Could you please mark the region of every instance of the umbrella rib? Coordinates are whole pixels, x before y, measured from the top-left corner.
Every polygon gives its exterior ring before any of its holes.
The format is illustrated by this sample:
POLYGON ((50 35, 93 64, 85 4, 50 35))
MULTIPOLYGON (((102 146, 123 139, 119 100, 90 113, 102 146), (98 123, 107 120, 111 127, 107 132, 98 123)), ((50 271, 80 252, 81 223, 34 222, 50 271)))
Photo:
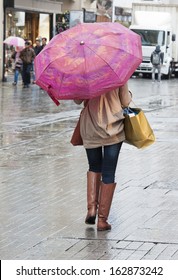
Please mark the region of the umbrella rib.
POLYGON ((64 78, 64 74, 63 72, 61 79, 60 87, 59 88, 59 92, 60 92, 62 85, 62 83, 64 78))
MULTIPOLYGON (((84 71, 85 69, 84 73, 86 74, 86 67, 87 69, 86 64, 86 58, 85 49, 83 48, 84 59, 85 63, 85 67, 84 71)), ((85 77, 85 81, 87 85, 88 91, 89 89, 89 83, 87 79, 85 77)), ((87 45, 87 47, 88 47, 88 46, 87 45)))
POLYGON ((112 71, 114 71, 115 74, 118 78, 118 76, 115 72, 114 70, 109 63, 96 53, 88 46, 87 47, 96 55, 97 55, 98 58, 102 60, 105 64, 107 64, 112 71))

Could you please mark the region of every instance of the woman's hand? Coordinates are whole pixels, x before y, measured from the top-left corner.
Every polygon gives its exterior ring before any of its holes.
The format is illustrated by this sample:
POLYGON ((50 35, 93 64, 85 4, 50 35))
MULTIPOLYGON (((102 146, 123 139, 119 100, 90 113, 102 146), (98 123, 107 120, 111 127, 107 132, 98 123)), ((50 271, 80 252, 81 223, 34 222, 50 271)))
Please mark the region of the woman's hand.
POLYGON ((74 102, 79 105, 84 101, 79 99, 74 99, 74 102))

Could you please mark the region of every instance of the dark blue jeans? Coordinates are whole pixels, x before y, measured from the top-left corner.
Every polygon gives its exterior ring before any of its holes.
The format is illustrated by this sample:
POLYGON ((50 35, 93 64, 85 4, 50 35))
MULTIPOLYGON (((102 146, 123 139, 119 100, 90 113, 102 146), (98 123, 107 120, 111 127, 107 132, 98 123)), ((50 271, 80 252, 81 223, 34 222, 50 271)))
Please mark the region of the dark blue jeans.
POLYGON ((106 184, 115 183, 115 173, 117 165, 119 155, 122 144, 122 143, 123 142, 119 143, 102 147, 94 148, 90 149, 86 149, 87 157, 88 158, 89 170, 90 171, 98 173, 102 173, 102 182, 106 184))
POLYGON ((29 85, 31 81, 31 73, 32 65, 31 63, 27 64, 28 63, 23 63, 23 68, 22 72, 23 80, 24 85, 29 85))

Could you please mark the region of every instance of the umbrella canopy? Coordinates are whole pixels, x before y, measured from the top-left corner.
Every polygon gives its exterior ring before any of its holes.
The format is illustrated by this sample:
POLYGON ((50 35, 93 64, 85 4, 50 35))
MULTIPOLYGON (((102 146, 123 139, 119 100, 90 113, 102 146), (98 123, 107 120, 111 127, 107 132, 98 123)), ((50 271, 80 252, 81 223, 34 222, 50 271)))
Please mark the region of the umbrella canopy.
POLYGON ((35 59, 35 64, 36 82, 42 89, 46 90, 56 104, 58 104, 57 100, 68 99, 89 99, 98 96, 122 85, 129 79, 142 60, 141 41, 140 36, 122 25, 118 23, 104 22, 106 23, 86 23, 80 24, 66 31, 55 36, 35 59))
POLYGON ((18 37, 14 36, 10 36, 3 41, 5 44, 12 45, 18 47, 23 47, 25 46, 25 42, 23 38, 18 37))

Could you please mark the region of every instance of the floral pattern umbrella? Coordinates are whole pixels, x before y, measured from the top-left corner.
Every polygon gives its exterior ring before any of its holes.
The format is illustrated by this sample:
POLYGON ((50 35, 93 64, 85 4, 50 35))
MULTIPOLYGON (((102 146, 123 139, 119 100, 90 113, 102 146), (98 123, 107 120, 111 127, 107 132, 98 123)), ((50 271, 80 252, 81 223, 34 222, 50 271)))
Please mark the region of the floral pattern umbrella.
POLYGON ((118 23, 105 22, 103 23, 84 23, 76 26, 55 36, 39 54, 35 59, 35 63, 36 83, 42 88, 47 91, 50 96, 57 105, 59 104, 58 100, 71 99, 89 99, 101 95, 126 83, 142 60, 141 41, 140 36, 122 25, 118 23))

